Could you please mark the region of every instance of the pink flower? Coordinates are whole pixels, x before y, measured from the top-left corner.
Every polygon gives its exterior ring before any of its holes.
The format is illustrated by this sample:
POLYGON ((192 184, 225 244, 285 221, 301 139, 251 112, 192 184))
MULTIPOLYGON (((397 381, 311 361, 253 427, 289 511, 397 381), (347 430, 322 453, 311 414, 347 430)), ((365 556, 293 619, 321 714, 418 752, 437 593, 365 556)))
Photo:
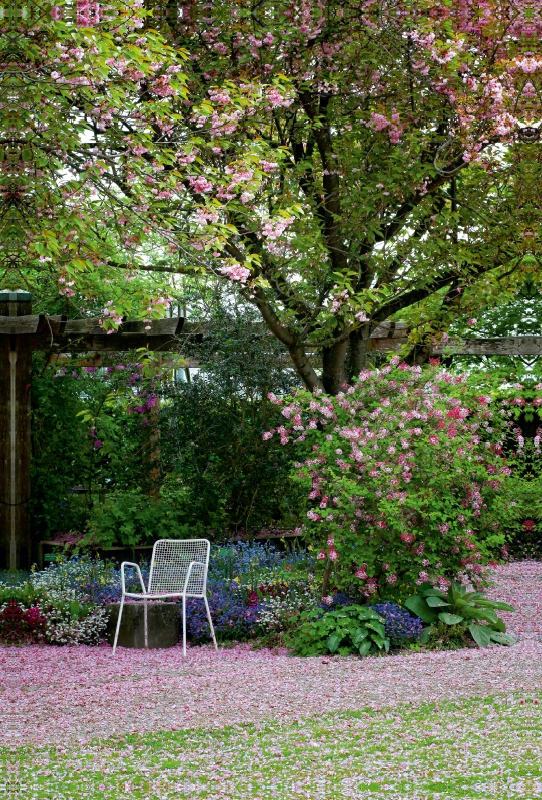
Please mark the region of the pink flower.
POLYGON ((433 445, 438 445, 439 443, 438 437, 434 434, 429 436, 429 442, 433 445))
POLYGON ((208 179, 203 176, 196 177, 192 176, 189 178, 189 182, 193 189, 198 193, 207 193, 213 190, 213 184, 208 179))
POLYGON ((329 560, 333 562, 337 560, 339 556, 337 551, 334 549, 330 549, 328 556, 329 560))
POLYGON ((326 557, 325 551, 323 549, 318 553, 317 558, 317 560, 324 560, 326 557))
POLYGON ((221 273, 228 276, 232 282, 235 281, 239 281, 244 284, 250 276, 250 270, 247 268, 240 265, 233 265, 231 266, 225 266, 220 269, 221 273))
POLYGON ((372 112, 371 115, 371 119, 368 125, 378 132, 383 130, 391 124, 389 120, 381 114, 372 112))

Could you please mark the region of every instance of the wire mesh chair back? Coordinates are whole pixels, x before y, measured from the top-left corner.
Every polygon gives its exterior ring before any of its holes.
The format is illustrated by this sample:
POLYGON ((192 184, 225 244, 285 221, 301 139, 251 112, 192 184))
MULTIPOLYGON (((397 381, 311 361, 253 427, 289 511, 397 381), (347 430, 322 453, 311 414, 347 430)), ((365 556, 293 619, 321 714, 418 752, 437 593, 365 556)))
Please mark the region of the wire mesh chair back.
POLYGON ((190 562, 197 562, 200 566, 194 565, 191 571, 186 591, 187 595, 196 596, 204 596, 205 591, 210 549, 210 541, 203 539, 194 540, 160 540, 155 543, 150 568, 148 594, 173 593, 182 593, 190 562))

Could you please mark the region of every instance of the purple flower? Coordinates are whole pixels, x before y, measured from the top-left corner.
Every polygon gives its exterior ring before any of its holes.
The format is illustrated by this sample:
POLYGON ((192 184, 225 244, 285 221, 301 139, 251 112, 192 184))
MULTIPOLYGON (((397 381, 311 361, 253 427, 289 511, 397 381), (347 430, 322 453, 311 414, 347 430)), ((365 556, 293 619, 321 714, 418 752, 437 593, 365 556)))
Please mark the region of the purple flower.
POLYGON ((97 440, 97 438, 94 442, 94 447, 98 449, 100 449, 101 448, 103 443, 102 442, 101 440, 97 440))

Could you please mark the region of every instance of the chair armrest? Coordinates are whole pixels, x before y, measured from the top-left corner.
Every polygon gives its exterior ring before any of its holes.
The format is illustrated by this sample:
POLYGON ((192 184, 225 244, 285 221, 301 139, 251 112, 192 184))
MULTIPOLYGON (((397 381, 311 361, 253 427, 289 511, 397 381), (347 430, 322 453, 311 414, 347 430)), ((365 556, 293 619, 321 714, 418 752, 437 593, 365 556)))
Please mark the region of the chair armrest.
POLYGON ((190 577, 191 577, 192 568, 196 566, 203 567, 204 571, 204 584, 206 581, 206 564, 202 562, 191 561, 189 565, 185 578, 183 590, 183 594, 186 594, 187 589, 190 577))
POLYGON ((122 562, 121 567, 121 580, 122 594, 125 595, 126 594, 125 581, 125 574, 124 570, 125 566, 129 566, 134 567, 137 571, 142 590, 143 595, 146 595, 147 593, 142 577, 141 571, 139 565, 135 563, 131 562, 122 562))

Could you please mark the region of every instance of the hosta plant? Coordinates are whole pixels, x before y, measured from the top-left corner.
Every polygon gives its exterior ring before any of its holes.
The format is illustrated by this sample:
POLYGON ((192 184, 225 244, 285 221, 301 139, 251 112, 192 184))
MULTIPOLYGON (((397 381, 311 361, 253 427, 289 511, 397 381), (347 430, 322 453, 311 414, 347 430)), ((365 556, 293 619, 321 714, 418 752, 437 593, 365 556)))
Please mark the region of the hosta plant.
POLYGON ((504 621, 498 616, 497 611, 513 612, 515 609, 509 604, 488 599, 480 592, 468 592, 466 588, 453 581, 446 593, 431 586, 422 586, 419 594, 409 597, 405 602, 406 607, 427 624, 421 639, 422 643, 428 642, 432 634, 442 625, 452 627, 463 626, 479 647, 486 647, 492 643, 507 645, 514 644, 515 638, 507 633, 504 621))
POLYGON ((296 655, 307 656, 329 654, 348 655, 354 653, 364 656, 376 652, 389 650, 390 640, 386 637, 383 619, 373 610, 363 606, 353 605, 324 613, 319 609, 312 609, 299 614, 300 624, 291 637, 290 642, 296 655))

